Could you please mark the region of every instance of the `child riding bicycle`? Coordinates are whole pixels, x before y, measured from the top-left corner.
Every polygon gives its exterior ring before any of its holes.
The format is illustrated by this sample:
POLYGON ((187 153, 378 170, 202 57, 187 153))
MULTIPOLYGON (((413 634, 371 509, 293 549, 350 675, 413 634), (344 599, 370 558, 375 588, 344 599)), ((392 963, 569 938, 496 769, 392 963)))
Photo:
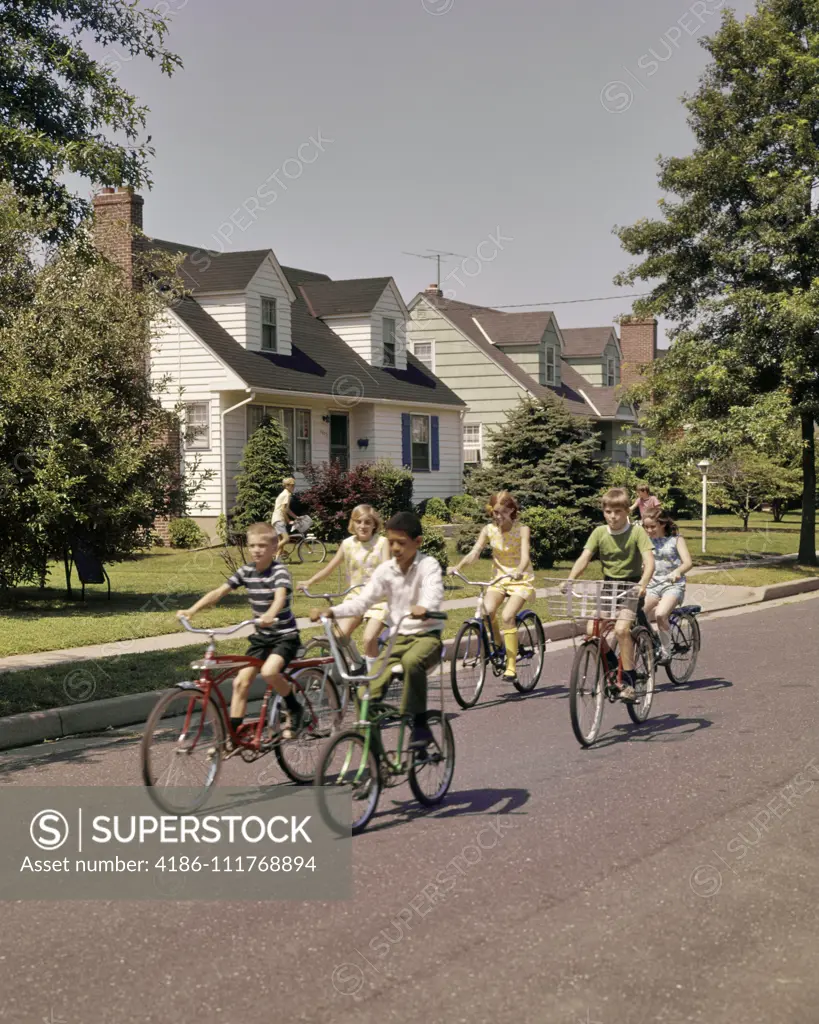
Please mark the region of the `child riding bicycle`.
MULTIPOLYGON (((246 586, 251 607, 258 620, 257 631, 250 636, 247 655, 264 661, 259 673, 285 700, 283 739, 291 739, 298 733, 302 723, 302 710, 289 683, 281 673, 296 656, 300 646, 300 639, 291 605, 293 586, 290 572, 275 558, 279 541, 272 524, 256 523, 247 528, 248 550, 253 563, 242 566, 222 585, 206 594, 189 609, 177 612, 177 617, 191 620, 198 611, 216 604, 225 596, 241 586, 246 586)), ((234 678, 230 712, 232 728, 237 732, 245 716, 249 688, 258 671, 252 666, 240 670, 234 678)))
MULTIPOLYGON (((625 488, 612 488, 603 496, 602 505, 606 522, 594 530, 587 541, 583 551, 572 568, 568 579, 573 580, 581 576, 595 556, 599 556, 602 565, 604 580, 614 582, 631 582, 637 585, 641 605, 655 567, 655 560, 651 541, 641 526, 629 522, 629 496, 625 488)), ((632 629, 638 610, 629 602, 618 610, 615 625, 615 635, 619 644, 623 667, 620 699, 629 703, 636 700, 632 629)))
POLYGON ((644 516, 642 524, 652 543, 655 562, 655 569, 647 590, 644 609, 647 616, 654 610, 661 647, 660 662, 665 664, 670 656, 670 643, 671 639, 669 616, 675 607, 682 604, 685 593, 686 579, 685 575, 694 565, 685 540, 679 533, 678 528, 669 514, 661 509, 652 509, 644 516))
POLYGON ((288 524, 296 519, 290 509, 290 504, 296 483, 294 477, 287 477, 282 480, 283 489, 276 500, 271 518, 271 522, 282 548, 289 542, 288 524))
MULTIPOLYGON (((390 680, 392 667, 401 663, 405 683, 400 712, 414 716, 410 749, 422 750, 435 740, 427 724, 427 670, 440 661, 443 647, 441 636, 443 621, 427 618, 427 612, 440 611, 444 592, 440 565, 436 558, 421 554, 422 528, 419 518, 413 512, 399 512, 386 523, 391 559, 376 568, 367 584, 359 594, 329 610, 312 609, 309 617, 316 623, 323 614, 332 619, 356 618, 380 602, 386 601, 389 618, 394 625, 402 619, 390 658, 379 677, 372 683, 370 692, 374 701, 379 700, 390 680)), ((393 624, 391 634, 397 631, 393 624)))
MULTIPOLYGON (((308 580, 297 585, 299 590, 306 591, 315 583, 327 577, 343 562, 345 567, 348 587, 363 586, 369 581, 378 566, 389 561, 390 556, 388 540, 380 534, 383 525, 381 516, 370 504, 360 504, 353 509, 348 525, 349 536, 341 544, 337 552, 328 565, 317 572, 308 580)), ((338 624, 339 631, 344 639, 348 638, 366 620, 363 643, 368 675, 378 655, 378 638, 387 620, 387 603, 379 602, 368 609, 362 617, 347 618, 338 624)))
POLYGON ((519 645, 517 614, 535 594, 533 569, 530 556, 530 528, 518 521, 519 505, 510 492, 504 490, 491 495, 487 508, 494 521, 483 527, 472 549, 448 574, 453 574, 472 564, 487 545, 491 545, 496 580, 511 574, 512 579, 501 580, 497 585, 490 584, 485 596, 485 609, 490 619, 496 643, 505 647, 507 659, 503 679, 510 682, 518 680, 516 667, 519 645), (497 609, 506 600, 501 616, 502 628, 499 635, 496 619, 497 609))

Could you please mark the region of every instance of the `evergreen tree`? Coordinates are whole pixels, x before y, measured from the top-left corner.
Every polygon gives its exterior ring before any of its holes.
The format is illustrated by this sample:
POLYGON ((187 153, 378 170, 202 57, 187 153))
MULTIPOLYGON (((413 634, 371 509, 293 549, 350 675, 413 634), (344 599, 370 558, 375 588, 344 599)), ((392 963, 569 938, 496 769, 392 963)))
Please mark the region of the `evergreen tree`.
POLYGON ((293 470, 282 428, 277 420, 267 418, 253 433, 246 444, 240 465, 241 472, 237 477, 237 499, 233 514, 233 526, 238 529, 245 529, 254 522, 270 522, 276 499, 282 489, 282 479, 293 474, 293 470))
POLYGON ((470 474, 466 483, 468 493, 483 501, 494 491, 509 489, 523 506, 570 507, 586 506, 593 501, 604 480, 604 467, 599 458, 599 433, 589 421, 572 415, 557 398, 543 400, 524 399, 513 409, 507 412, 504 426, 491 433, 487 447, 488 462, 470 474))

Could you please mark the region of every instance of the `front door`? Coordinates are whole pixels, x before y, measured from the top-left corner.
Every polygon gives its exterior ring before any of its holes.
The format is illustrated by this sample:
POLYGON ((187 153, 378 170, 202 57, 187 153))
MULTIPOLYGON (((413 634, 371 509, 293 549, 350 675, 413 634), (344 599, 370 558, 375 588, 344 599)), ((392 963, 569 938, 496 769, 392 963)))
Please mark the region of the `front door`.
POLYGON ((349 423, 348 414, 344 413, 340 414, 330 413, 330 461, 337 461, 345 471, 349 468, 349 423))

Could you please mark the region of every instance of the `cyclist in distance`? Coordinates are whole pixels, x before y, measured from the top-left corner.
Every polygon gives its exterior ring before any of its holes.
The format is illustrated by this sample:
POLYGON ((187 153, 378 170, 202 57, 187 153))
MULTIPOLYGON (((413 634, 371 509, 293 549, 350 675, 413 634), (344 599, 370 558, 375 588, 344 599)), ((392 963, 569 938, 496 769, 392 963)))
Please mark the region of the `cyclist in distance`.
POLYGON ((644 609, 647 616, 654 609, 661 646, 660 662, 665 663, 669 660, 671 639, 669 617, 675 607, 682 604, 685 593, 686 579, 685 575, 694 565, 684 537, 679 535, 678 527, 669 514, 663 510, 652 509, 644 516, 642 524, 653 545, 655 564, 655 569, 647 590, 644 609))
POLYGON ((519 643, 516 615, 535 596, 534 577, 530 554, 530 528, 519 521, 519 505, 510 492, 505 490, 492 495, 486 508, 494 521, 483 528, 473 548, 457 565, 448 570, 450 575, 475 562, 486 546, 491 545, 496 580, 510 573, 512 577, 489 587, 486 592, 485 609, 490 618, 496 643, 504 645, 507 658, 503 679, 510 682, 517 679, 516 667, 519 643), (497 609, 505 601, 501 617, 502 628, 499 633, 496 618, 497 609))

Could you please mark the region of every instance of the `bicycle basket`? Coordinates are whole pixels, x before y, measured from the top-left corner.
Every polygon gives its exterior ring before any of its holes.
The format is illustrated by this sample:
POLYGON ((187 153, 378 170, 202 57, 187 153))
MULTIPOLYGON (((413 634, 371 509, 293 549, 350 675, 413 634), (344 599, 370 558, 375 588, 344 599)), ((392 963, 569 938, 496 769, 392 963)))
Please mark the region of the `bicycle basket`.
POLYGON ((550 617, 560 619, 596 619, 609 620, 616 619, 620 612, 627 609, 636 612, 639 596, 638 587, 630 581, 574 580, 550 580, 545 599, 550 617))
POLYGON ((306 534, 313 524, 313 519, 308 515, 303 515, 296 518, 293 524, 295 533, 306 534))

